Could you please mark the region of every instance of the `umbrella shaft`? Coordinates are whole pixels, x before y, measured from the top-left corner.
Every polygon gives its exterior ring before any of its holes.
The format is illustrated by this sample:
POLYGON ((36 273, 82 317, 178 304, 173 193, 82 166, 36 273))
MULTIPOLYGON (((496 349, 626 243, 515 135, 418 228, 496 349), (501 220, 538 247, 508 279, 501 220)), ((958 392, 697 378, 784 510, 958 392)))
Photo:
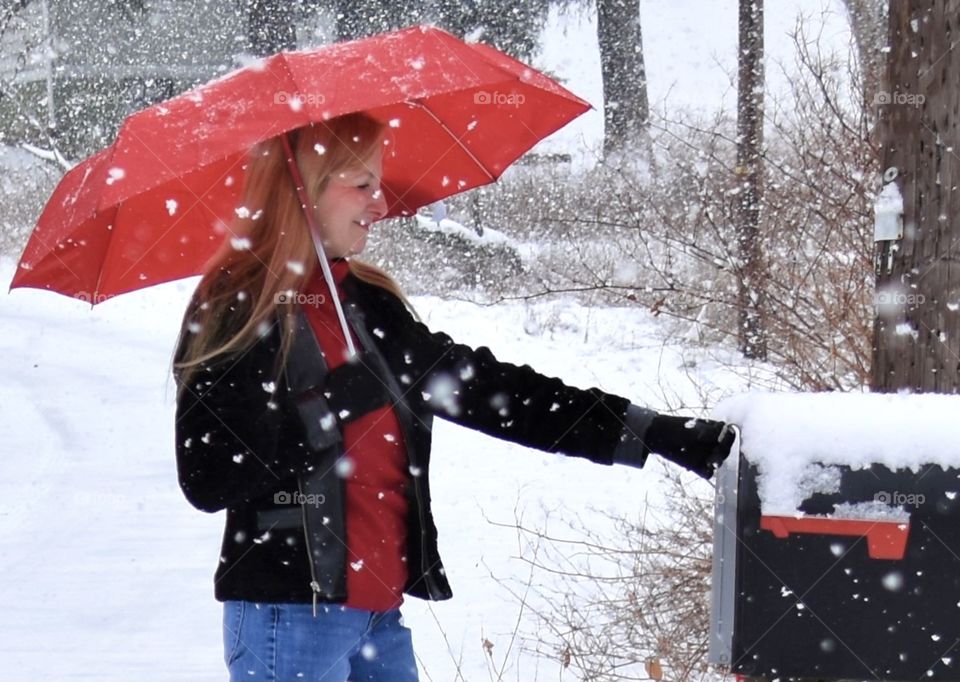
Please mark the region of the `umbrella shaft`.
POLYGON ((348 352, 348 358, 354 358, 357 353, 343 311, 335 281, 327 259, 318 228, 315 223, 313 213, 309 208, 309 203, 299 169, 287 134, 281 136, 286 156, 287 166, 297 192, 299 200, 311 234, 322 272, 332 298, 337 317, 343 332, 348 352))
MULTIPOLYGON (((327 259, 325 253, 320 236, 311 224, 310 229, 314 244, 320 263, 323 274, 329 290, 333 299, 333 303, 345 340, 348 352, 348 358, 353 358, 357 354, 350 331, 345 318, 335 281, 327 259)), ((305 209, 306 214, 310 212, 305 209)), ((308 222, 313 222, 308 219, 308 222)))

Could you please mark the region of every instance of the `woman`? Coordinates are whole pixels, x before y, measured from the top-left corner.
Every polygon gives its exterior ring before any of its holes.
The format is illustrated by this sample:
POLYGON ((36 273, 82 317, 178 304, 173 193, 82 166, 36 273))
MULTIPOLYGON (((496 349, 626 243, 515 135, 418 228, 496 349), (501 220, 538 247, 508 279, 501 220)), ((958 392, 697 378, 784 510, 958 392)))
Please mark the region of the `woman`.
POLYGON ((596 463, 641 466, 652 451, 708 478, 728 452, 733 438, 720 423, 662 416, 597 389, 580 390, 519 366, 499 362, 486 348, 470 349, 426 328, 414 316, 395 282, 380 270, 350 257, 363 250, 371 225, 388 211, 380 185, 385 130, 374 119, 356 113, 300 130, 255 148, 248 163, 245 199, 229 243, 202 279, 185 317, 173 368, 178 382, 177 459, 180 484, 190 503, 207 512, 227 510, 222 552, 215 578, 215 597, 224 603, 225 658, 233 680, 417 680, 417 672, 409 630, 403 627, 398 608, 404 593, 426 599, 443 600, 452 596, 440 559, 430 506, 429 471, 431 421, 434 415, 530 447, 587 458, 596 463))

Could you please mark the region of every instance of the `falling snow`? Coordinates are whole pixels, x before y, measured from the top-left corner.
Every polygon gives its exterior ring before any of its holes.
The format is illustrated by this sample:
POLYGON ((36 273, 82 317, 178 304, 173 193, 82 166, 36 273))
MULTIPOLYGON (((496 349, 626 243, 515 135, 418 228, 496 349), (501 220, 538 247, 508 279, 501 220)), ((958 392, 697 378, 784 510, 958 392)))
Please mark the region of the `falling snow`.
POLYGON ((354 473, 355 467, 355 462, 350 456, 343 456, 336 462, 336 472, 339 477, 344 478, 348 478, 354 473))
POLYGON ((895 592, 900 590, 903 585, 903 575, 898 571, 891 571, 882 578, 882 585, 888 590, 895 592))
POLYGON ((113 185, 115 182, 124 178, 126 174, 125 169, 117 167, 109 168, 108 175, 106 182, 107 185, 113 185))
MULTIPOLYGON (((0 528, 12 553, 10 588, 0 598, 18 617, 0 637, 27 679, 63 679, 81 670, 96 670, 99 680, 129 679, 131 670, 150 669, 157 682, 178 679, 189 669, 198 680, 222 677, 220 622, 222 606, 210 597, 210 572, 222 531, 222 515, 192 514, 171 476, 172 390, 157 383, 169 372, 170 351, 192 286, 179 283, 125 296, 85 317, 52 301, 11 296, 4 404, 15 406, 8 436, 36 447, 11 451, 2 492, 9 514, 0 514, 0 528), (120 514, 106 506, 80 507, 62 495, 54 513, 35 501, 81 484, 100 491, 119 486, 145 499, 142 510, 120 514), (175 581, 141 570, 156 564, 157 553, 175 559, 175 581), (146 583, 155 616, 130 627, 129 615, 141 607, 146 583), (57 609, 37 609, 29 597, 55 588, 57 609), (65 550, 84 570, 63 573, 55 555, 65 550), (75 628, 78 617, 97 612, 102 628, 75 628), (91 381, 105 389, 96 401, 75 399, 90 394, 91 381), (131 640, 124 650, 105 649, 102 641, 131 640), (162 653, 178 651, 178 666, 169 666, 162 653), (48 528, 57 528, 62 540, 49 543, 48 528), (37 648, 36 632, 50 634, 37 648)), ((442 627, 456 641, 475 641, 480 631, 511 632, 518 614, 489 573, 518 578, 509 554, 513 533, 487 522, 508 520, 519 500, 533 522, 541 507, 574 507, 601 532, 610 530, 603 514, 585 515, 599 503, 624 513, 634 513, 637 499, 657 500, 662 491, 657 466, 640 472, 593 467, 575 459, 543 456, 437 421, 433 495, 446 515, 437 524, 456 522, 459 531, 443 533, 445 558, 460 595, 443 608, 442 627), (484 600, 468 599, 471 585, 491 596, 484 600)), ((676 346, 662 327, 636 306, 616 311, 586 309, 566 300, 537 309, 541 320, 552 320, 557 310, 572 312, 573 327, 543 323, 539 337, 524 334, 525 307, 508 305, 489 310, 417 297, 413 304, 433 325, 469 342, 488 344, 509 361, 526 362, 583 386, 595 385, 666 408, 651 386, 669 386, 686 405, 703 404, 683 368, 691 349, 676 346)), ((645 35, 652 86, 699 105, 714 93, 718 101, 728 86, 722 70, 710 69, 711 54, 726 55, 736 32, 698 29, 692 16, 678 16, 702 41, 703 53, 695 66, 666 50, 677 42, 669 30, 645 35)), ((411 599, 404 604, 429 679, 453 679, 462 665, 465 679, 486 678, 489 664, 479 647, 464 646, 453 663, 426 603, 411 599)), ((544 63, 570 81, 566 86, 598 103, 596 56, 554 26, 545 31, 544 63)), ((603 112, 593 111, 546 143, 544 151, 577 152, 582 139, 596 148, 603 112)), ((441 229, 485 248, 498 239, 518 259, 527 247, 492 227, 481 236, 457 223, 422 225, 418 215, 415 230, 441 229)), ((445 409, 456 404, 457 384, 475 379, 473 367, 455 369, 428 393, 445 409)), ((743 386, 742 381, 707 361, 699 369, 719 393, 743 386)), ((181 218, 188 205, 171 198, 154 207, 162 214, 181 218)), ((121 188, 134 177, 119 167, 107 170, 106 184, 121 188)), ((672 16, 670 4, 647 3, 654 20, 672 16)), ((440 182, 449 191, 467 186, 455 170, 440 182)), ((722 25, 712 4, 703 4, 706 27, 722 25)), ((485 120, 457 123, 457 131, 483 132, 485 120)), ((228 187, 240 185, 241 173, 210 179, 228 187)), ((516 656, 528 670, 538 659, 523 651, 516 656)), ((353 462, 340 460, 336 474, 350 476, 353 462)), ((511 395, 491 409, 509 414, 511 395)), ((379 652, 365 645, 359 653, 373 661, 379 652)), ((226 541, 247 544, 249 537, 237 532, 226 541)), ((416 59, 411 68, 433 70, 425 59, 416 59)), ((260 337, 272 333, 270 322, 257 325, 260 337)), ((242 239, 229 245, 243 251, 253 246, 242 239)), ((769 7, 772 22, 789 12, 769 7)), ((257 544, 271 542, 269 531, 252 540, 257 544)), ((211 104, 203 97, 192 98, 200 110, 211 104)), ((302 264, 286 264, 289 271, 302 275, 302 264)), ((294 546, 302 537, 285 536, 282 543, 294 546)), ((304 102, 291 96, 289 106, 297 111, 304 102)), ((207 444, 222 434, 219 430, 200 439, 207 444)), ((234 44, 225 35, 210 44, 234 44)), ((408 387, 416 371, 399 378, 408 387)), ((327 427, 335 428, 335 415, 326 415, 327 427)), ((793 13, 779 25, 792 27, 793 13)), ((260 211, 242 216, 257 221, 260 211)), ((262 59, 247 62, 262 69, 262 59)), ((399 129, 400 117, 387 124, 399 129)))

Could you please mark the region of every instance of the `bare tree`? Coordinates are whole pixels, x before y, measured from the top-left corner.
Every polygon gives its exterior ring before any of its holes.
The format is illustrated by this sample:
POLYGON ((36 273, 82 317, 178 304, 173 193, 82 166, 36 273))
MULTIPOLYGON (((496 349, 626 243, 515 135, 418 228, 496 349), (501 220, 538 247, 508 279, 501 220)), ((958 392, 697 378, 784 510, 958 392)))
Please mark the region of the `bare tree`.
POLYGON ((707 662, 713 510, 711 498, 691 493, 677 473, 666 473, 666 491, 662 506, 643 504, 636 516, 607 515, 614 536, 602 534, 581 519, 560 522, 561 530, 525 525, 521 518, 515 522, 521 554, 517 557, 529 566, 529 575, 521 581, 497 580, 523 606, 536 625, 522 638, 521 647, 556 662, 559 669, 571 669, 576 679, 594 682, 665 679, 683 682, 705 679, 710 668, 707 662))
MULTIPOLYGON (((563 293, 589 304, 639 306, 672 318, 675 331, 692 342, 736 342, 740 331, 738 285, 740 269, 736 230, 741 185, 737 173, 737 122, 723 111, 707 119, 678 111, 668 118, 654 112, 650 125, 660 164, 656 174, 604 164, 584 175, 557 167, 517 168, 491 189, 483 210, 486 223, 523 243, 537 243, 536 252, 526 254, 521 272, 505 272, 500 258, 484 263, 483 291, 474 293, 475 279, 467 276, 456 281, 466 297, 517 299, 563 293)), ((765 101, 764 192, 759 239, 764 257, 765 322, 768 358, 780 384, 800 390, 847 390, 869 383, 873 316, 873 208, 879 159, 862 93, 861 74, 849 53, 821 43, 822 23, 805 16, 792 34, 795 58, 786 64, 772 63, 792 87, 765 101)), ((444 294, 427 275, 403 282, 413 290, 444 294)), ((451 214, 467 213, 466 199, 451 201, 451 214)), ((406 249, 394 239, 386 252, 406 249)))
POLYGON ((0 101, 5 100, 13 114, 13 120, 6 122, 5 131, 0 134, 0 141, 5 140, 12 130, 16 130, 10 137, 22 137, 31 141, 24 148, 44 161, 52 162, 61 170, 66 170, 71 166, 58 144, 56 111, 57 101, 53 87, 50 58, 46 59, 46 79, 45 116, 27 101, 23 93, 15 84, 31 60, 33 53, 43 51, 52 52, 52 32, 47 3, 39 3, 30 8, 35 16, 27 16, 28 0, 18 0, 6 4, 0 15, 0 45, 17 50, 15 55, 9 55, 14 66, 0 78, 0 101))

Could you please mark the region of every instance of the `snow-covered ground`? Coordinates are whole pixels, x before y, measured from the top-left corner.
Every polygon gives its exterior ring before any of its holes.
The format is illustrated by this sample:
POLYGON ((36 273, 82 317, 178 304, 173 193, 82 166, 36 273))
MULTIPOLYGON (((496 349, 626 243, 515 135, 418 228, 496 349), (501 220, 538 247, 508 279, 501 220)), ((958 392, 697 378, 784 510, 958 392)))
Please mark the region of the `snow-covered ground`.
MULTIPOLYGON (((212 598, 212 577, 219 551, 222 514, 208 515, 190 508, 177 487, 173 446, 174 393, 168 366, 182 312, 194 280, 166 285, 113 299, 92 309, 80 302, 35 290, 17 290, 0 298, 0 350, 4 358, 0 396, 4 435, 0 474, 0 561, 4 568, 0 600, 11 617, 0 619, 0 679, 191 680, 224 679, 219 606, 212 598)), ((441 422, 436 429, 433 487, 442 550, 455 593, 453 601, 431 605, 411 598, 403 609, 414 634, 424 680, 456 680, 456 660, 466 680, 489 679, 482 638, 492 641, 494 660, 501 663, 520 608, 494 578, 523 580, 527 567, 516 559, 516 533, 489 523, 513 523, 515 507, 534 525, 548 508, 637 512, 646 494, 657 499, 658 465, 639 471, 604 467, 527 450, 441 422)), ((415 304, 428 324, 472 345, 489 345, 504 360, 527 363, 579 386, 597 386, 652 406, 704 405, 700 390, 710 391, 709 401, 744 387, 726 351, 699 351, 664 341, 662 325, 640 309, 590 309, 568 302, 483 307, 437 299, 416 299, 415 304)), ((504 678, 530 680, 537 661, 512 651, 504 678)), ((558 667, 539 662, 539 677, 555 679, 558 667)), ((14 265, 7 259, 0 267, 0 281, 10 281, 14 265)), ((609 522, 587 510, 586 518, 599 525, 609 522)), ((690 479, 705 492, 707 484, 690 479)))

